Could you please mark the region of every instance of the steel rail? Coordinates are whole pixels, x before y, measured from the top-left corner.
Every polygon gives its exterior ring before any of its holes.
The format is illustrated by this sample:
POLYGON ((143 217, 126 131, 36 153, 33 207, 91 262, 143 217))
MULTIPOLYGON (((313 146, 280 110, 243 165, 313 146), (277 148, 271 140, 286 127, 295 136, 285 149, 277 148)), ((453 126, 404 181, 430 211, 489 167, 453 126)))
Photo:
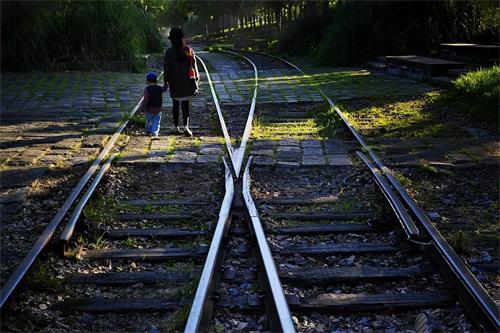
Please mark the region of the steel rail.
POLYGON ((207 80, 209 84, 212 96, 214 100, 215 105, 219 120, 223 134, 230 159, 233 166, 235 165, 234 158, 234 150, 231 143, 231 139, 228 132, 222 112, 214 86, 210 75, 208 69, 205 64, 202 58, 198 56, 195 57, 199 60, 203 67, 207 77, 207 80))
POLYGON ((254 86, 254 91, 251 103, 250 108, 245 127, 243 135, 240 142, 240 147, 236 151, 236 155, 234 163, 234 167, 237 179, 239 176, 243 162, 245 152, 247 143, 251 133, 252 128, 253 118, 255 111, 258 89, 258 71, 257 67, 254 62, 247 57, 241 54, 232 51, 222 50, 221 52, 232 54, 241 57, 251 64, 254 70, 254 77, 255 81, 254 86))
POLYGON ((222 202, 218 220, 201 276, 198 284, 184 332, 189 333, 194 333, 207 330, 210 320, 213 305, 209 298, 216 285, 217 281, 216 275, 221 263, 224 237, 227 233, 231 220, 231 207, 234 196, 234 186, 232 174, 224 158, 225 174, 225 188, 226 192, 222 202))
POLYGON ((398 219, 408 238, 413 240, 418 239, 419 235, 419 231, 417 227, 416 227, 401 201, 392 190, 387 182, 383 177, 380 172, 368 159, 365 154, 359 151, 355 152, 358 156, 366 165, 370 170, 375 179, 376 182, 389 203, 390 204, 398 219))
POLYGON ((253 117, 254 116, 257 98, 258 86, 258 71, 256 65, 248 58, 235 52, 223 50, 221 52, 235 55, 244 59, 250 63, 254 70, 254 77, 255 81, 254 86, 254 91, 244 131, 240 141, 240 146, 236 149, 232 146, 231 141, 218 99, 213 83, 208 70, 203 60, 198 55, 197 57, 200 61, 206 73, 213 98, 223 133, 226 145, 235 174, 235 177, 238 179, 240 175, 246 148, 252 129, 253 117))
MULTIPOLYGON (((447 266, 453 273, 453 277, 457 279, 462 286, 468 291, 464 295, 459 289, 459 298, 462 304, 468 311, 472 319, 478 326, 487 331, 500 331, 500 310, 490 296, 469 269, 463 262, 458 255, 430 221, 425 214, 395 177, 390 169, 384 165, 381 160, 366 143, 359 132, 354 128, 348 119, 344 114, 335 104, 331 98, 325 94, 321 88, 316 87, 317 90, 337 113, 354 136, 380 169, 383 174, 389 181, 403 199, 408 208, 417 219, 419 226, 425 230, 440 256, 444 261, 447 266)), ((299 67, 284 59, 276 57, 299 71, 302 75, 307 76, 299 67)))
POLYGON ((76 224, 85 206, 90 198, 94 192, 96 188, 111 165, 112 161, 116 158, 117 154, 116 153, 109 157, 105 163, 100 169, 98 173, 89 186, 87 190, 78 203, 73 212, 69 220, 59 238, 65 245, 71 238, 74 232, 76 224))
POLYGON ((270 310, 277 311, 273 315, 279 322, 277 323, 270 319, 271 325, 280 324, 276 327, 271 327, 272 331, 289 332, 295 332, 295 328, 285 296, 272 255, 267 239, 260 220, 258 212, 252 197, 250 187, 251 183, 250 172, 250 168, 252 157, 249 157, 244 173, 242 192, 247 210, 251 220, 251 225, 257 242, 257 246, 265 273, 266 280, 268 288, 267 292, 272 294, 270 310))
MULTIPOLYGON (((23 279, 31 267, 38 256, 47 245, 52 238, 54 233, 69 210, 89 180, 95 173, 101 163, 106 157, 121 133, 128 123, 130 118, 136 113, 142 102, 143 98, 141 98, 128 115, 128 118, 120 125, 101 152, 72 191, 56 214, 51 220, 28 253, 22 261, 10 275, 0 291, 0 308, 2 308, 23 279)), ((162 71, 159 77, 163 75, 162 71)))

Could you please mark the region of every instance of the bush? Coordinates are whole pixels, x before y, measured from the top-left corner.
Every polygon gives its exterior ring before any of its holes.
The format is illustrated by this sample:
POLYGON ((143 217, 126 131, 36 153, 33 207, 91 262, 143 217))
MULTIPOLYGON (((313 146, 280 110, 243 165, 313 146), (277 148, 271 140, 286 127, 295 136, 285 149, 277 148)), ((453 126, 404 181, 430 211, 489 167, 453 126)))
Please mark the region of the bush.
POLYGON ((320 15, 315 13, 301 14, 298 18, 287 25, 280 35, 276 49, 278 53, 285 53, 293 55, 305 55, 314 54, 318 48, 322 36, 328 21, 329 15, 320 15))
POLYGON ((331 20, 331 24, 327 27, 316 57, 319 62, 323 64, 344 65, 349 65, 358 63, 367 58, 393 50, 400 43, 398 35, 388 33, 389 26, 393 24, 391 20, 385 20, 384 17, 385 4, 381 4, 375 3, 371 4, 361 3, 346 3, 338 5, 331 20))
POLYGON ((458 93, 463 94, 467 97, 478 99, 482 99, 498 101, 500 90, 500 66, 497 65, 490 68, 477 70, 463 75, 453 82, 454 88, 458 93))
POLYGON ((500 66, 497 65, 490 68, 477 70, 463 75, 453 82, 453 90, 452 92, 453 98, 460 100, 467 107, 466 111, 477 119, 485 121, 498 119, 500 92, 500 66))
POLYGON ((494 43, 498 41, 498 18, 495 2, 489 1, 470 0, 472 1, 438 1, 434 2, 422 1, 338 1, 326 31, 323 35, 317 58, 322 63, 338 65, 348 65, 357 64, 375 56, 392 54, 427 53, 437 49, 440 42, 459 41, 480 41, 494 43))
POLYGON ((2 69, 18 70, 23 69, 44 69, 55 63, 77 63, 88 64, 105 61, 133 61, 135 57, 146 52, 161 51, 161 37, 159 33, 153 16, 139 7, 140 2, 130 1, 73 1, 1 2, 1 20, 2 34, 1 43, 2 69))

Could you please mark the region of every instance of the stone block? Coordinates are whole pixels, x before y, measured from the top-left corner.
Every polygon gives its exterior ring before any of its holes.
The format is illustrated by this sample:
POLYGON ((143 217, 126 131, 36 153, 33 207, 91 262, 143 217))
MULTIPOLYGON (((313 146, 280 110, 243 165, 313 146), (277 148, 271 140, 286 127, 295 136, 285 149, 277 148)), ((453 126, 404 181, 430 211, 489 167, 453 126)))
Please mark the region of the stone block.
POLYGON ((221 157, 217 155, 198 155, 198 156, 196 160, 197 163, 220 163, 221 161, 221 157))
POLYGON ((338 166, 347 165, 351 165, 353 164, 351 158, 346 154, 329 154, 331 155, 327 155, 328 163, 330 165, 340 165, 338 166))
POLYGON ((259 165, 271 165, 275 164, 275 162, 273 158, 268 156, 257 156, 253 158, 252 163, 252 164, 259 165))
POLYGON ((322 148, 304 148, 303 151, 303 155, 306 156, 321 156, 323 155, 323 151, 322 148))
POLYGON ((280 140, 279 143, 280 146, 292 146, 299 147, 300 145, 299 141, 295 139, 282 139, 284 140, 280 140))
POLYGON ((169 146, 170 140, 169 138, 159 138, 161 139, 152 140, 150 148, 150 150, 155 151, 165 151, 167 150, 169 146))
POLYGON ((302 148, 321 148, 321 141, 319 140, 305 140, 301 141, 302 148))
POLYGON ((204 155, 224 155, 224 151, 222 147, 202 147, 199 152, 204 155))
POLYGON ((269 149, 264 150, 264 149, 260 150, 252 150, 250 154, 252 155, 267 156, 272 156, 273 154, 273 150, 269 149))
POLYGON ((321 165, 325 165, 326 163, 326 161, 324 157, 322 156, 304 156, 302 162, 303 165, 312 166, 321 165))

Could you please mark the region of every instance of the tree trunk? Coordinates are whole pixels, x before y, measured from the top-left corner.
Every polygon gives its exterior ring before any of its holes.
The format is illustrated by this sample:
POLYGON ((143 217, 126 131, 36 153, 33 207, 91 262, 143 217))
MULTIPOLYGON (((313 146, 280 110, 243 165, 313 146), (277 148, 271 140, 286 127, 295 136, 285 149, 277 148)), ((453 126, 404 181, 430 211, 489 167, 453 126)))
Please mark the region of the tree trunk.
POLYGON ((322 15, 326 17, 328 13, 329 9, 329 1, 323 1, 322 4, 322 15))
POLYGON ((281 30, 281 12, 279 7, 275 9, 276 23, 279 30, 281 30))

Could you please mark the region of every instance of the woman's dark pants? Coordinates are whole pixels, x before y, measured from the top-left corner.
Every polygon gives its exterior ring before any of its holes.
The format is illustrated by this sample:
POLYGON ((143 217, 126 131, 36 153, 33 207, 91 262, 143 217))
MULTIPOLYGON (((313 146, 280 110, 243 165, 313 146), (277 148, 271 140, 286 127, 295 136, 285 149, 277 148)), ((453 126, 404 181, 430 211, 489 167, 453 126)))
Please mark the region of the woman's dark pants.
POLYGON ((180 101, 173 99, 173 116, 174 124, 177 128, 179 125, 179 106, 181 106, 182 110, 183 124, 188 127, 189 113, 189 101, 180 101))

